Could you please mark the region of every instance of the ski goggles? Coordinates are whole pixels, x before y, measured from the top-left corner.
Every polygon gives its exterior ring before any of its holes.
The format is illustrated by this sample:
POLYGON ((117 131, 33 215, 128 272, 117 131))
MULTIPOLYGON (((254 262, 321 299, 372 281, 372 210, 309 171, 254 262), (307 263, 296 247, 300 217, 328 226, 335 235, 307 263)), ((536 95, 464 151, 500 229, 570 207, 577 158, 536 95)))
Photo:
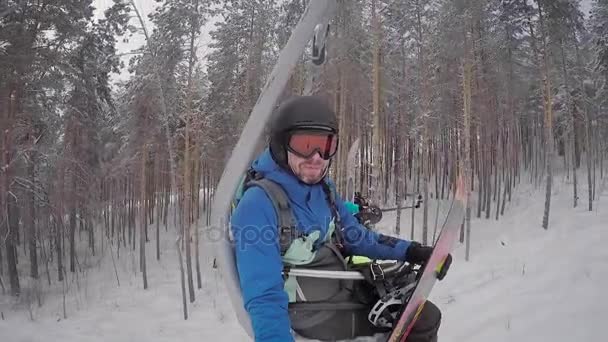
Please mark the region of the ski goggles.
POLYGON ((287 147, 289 151, 303 158, 310 158, 316 153, 320 154, 321 158, 327 160, 331 158, 336 154, 338 146, 338 137, 336 134, 324 132, 296 131, 289 136, 287 147))

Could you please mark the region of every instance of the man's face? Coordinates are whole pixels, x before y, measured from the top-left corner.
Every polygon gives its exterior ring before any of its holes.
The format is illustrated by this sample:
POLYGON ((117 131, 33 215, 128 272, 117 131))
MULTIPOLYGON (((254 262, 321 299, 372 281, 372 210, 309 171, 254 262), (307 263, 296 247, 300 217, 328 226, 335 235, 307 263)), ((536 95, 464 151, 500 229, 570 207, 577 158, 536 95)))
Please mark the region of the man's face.
POLYGON ((308 184, 314 184, 318 182, 322 179, 329 164, 329 160, 324 160, 319 153, 314 153, 310 158, 302 158, 288 151, 288 163, 295 175, 302 181, 308 184))

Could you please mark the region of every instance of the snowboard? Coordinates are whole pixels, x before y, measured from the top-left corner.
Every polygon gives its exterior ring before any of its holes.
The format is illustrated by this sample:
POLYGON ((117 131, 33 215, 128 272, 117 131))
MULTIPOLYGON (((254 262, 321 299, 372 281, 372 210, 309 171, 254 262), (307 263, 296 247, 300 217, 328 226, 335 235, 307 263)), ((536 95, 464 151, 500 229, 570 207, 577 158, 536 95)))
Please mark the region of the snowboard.
POLYGON ((392 331, 387 341, 392 342, 400 341, 401 342, 405 341, 419 316, 434 285, 437 280, 438 275, 444 262, 453 249, 454 244, 459 237, 459 232, 465 216, 467 201, 464 178, 462 172, 457 182, 457 190, 445 222, 439 236, 434 245, 434 249, 421 274, 415 288, 392 331))

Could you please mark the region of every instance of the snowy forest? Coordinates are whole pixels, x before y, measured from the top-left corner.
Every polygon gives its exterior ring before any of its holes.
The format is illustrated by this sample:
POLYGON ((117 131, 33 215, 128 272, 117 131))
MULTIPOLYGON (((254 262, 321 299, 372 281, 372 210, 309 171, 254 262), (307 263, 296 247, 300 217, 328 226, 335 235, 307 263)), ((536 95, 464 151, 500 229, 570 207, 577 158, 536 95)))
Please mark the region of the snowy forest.
MULTIPOLYGON (((27 306, 33 321, 32 307, 44 306, 45 292, 64 297, 63 319, 71 315, 64 298, 101 258, 115 264, 128 257, 135 261, 134 273, 138 280, 131 292, 155 288, 151 266, 170 255, 167 265, 182 271, 170 282, 180 292, 179 312, 183 320, 204 293, 200 291, 213 269, 214 257, 203 257, 214 191, 243 128, 278 57, 310 0, 159 0, 147 16, 134 0, 110 0, 102 13, 94 0, 1 0, 0 5, 0 275, 2 320, 13 307, 27 306), (118 45, 138 37, 144 43, 124 52, 118 45)), ((564 179, 568 187, 569 209, 597 210, 608 168, 608 0, 340 0, 328 33, 326 59, 308 92, 326 97, 339 117, 341 143, 330 173, 342 194, 346 189, 347 174, 355 168, 355 189, 382 208, 397 207, 395 221, 390 223, 389 233, 407 238, 417 235, 424 244, 431 244, 437 232, 437 215, 430 203, 452 197, 459 163, 463 164, 469 183, 467 217, 461 228, 460 242, 465 246, 486 223, 514 214, 508 207, 520 186, 532 187, 543 193, 542 209, 526 217, 532 227, 551 232, 553 216, 559 214, 552 204, 554 185, 564 179), (357 138, 361 142, 355 165, 348 165, 348 150, 357 138), (420 208, 400 209, 415 203, 420 195, 420 208)), ((307 92, 308 56, 303 55, 280 98, 307 92)), ((120 282, 118 270, 109 282, 120 282)), ((475 253, 467 248, 466 259, 475 253)))

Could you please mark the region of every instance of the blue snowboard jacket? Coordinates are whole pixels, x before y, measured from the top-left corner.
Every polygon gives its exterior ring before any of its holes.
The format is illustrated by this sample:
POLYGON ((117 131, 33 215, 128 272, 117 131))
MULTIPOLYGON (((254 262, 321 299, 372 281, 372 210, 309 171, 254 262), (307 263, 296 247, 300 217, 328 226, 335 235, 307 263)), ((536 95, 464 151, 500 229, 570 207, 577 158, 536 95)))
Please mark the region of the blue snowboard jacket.
MULTIPOLYGON (((282 275, 283 265, 278 241, 277 216, 271 201, 260 187, 251 187, 244 194, 232 215, 231 226, 235 242, 235 254, 245 308, 250 315, 256 342, 280 342, 293 341, 288 311, 288 294, 283 290, 284 282, 282 275)), ((331 220, 331 211, 321 184, 309 185, 298 180, 293 174, 282 169, 272 158, 267 148, 252 164, 253 168, 267 178, 280 184, 288 195, 292 209, 298 223, 296 229, 306 234, 320 229, 320 236, 325 236, 331 220)), ((374 259, 403 261, 410 241, 390 238, 364 228, 347 209, 342 199, 336 194, 336 203, 342 223, 346 255, 361 255, 374 259)), ((326 179, 331 188, 335 189, 334 183, 326 179)))

